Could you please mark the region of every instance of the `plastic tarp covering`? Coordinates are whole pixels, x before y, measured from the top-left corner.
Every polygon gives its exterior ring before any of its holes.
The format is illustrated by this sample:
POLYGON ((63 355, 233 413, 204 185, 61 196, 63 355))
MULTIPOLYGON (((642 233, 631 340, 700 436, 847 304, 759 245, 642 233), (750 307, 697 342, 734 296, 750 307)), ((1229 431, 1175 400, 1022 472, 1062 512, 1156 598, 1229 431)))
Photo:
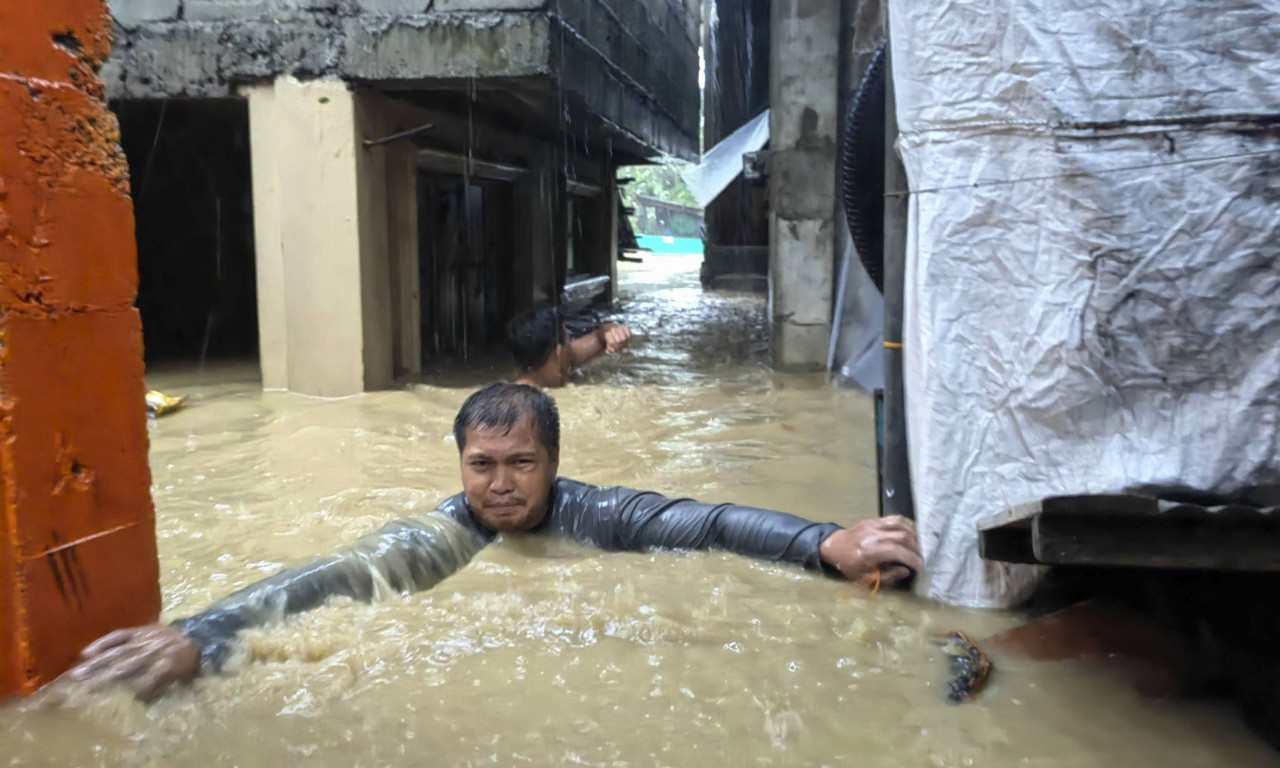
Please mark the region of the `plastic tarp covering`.
POLYGON ((766 109, 719 142, 704 155, 701 163, 683 172, 682 177, 701 207, 707 207, 743 170, 743 156, 748 153, 760 151, 769 140, 769 119, 770 111, 766 109))
POLYGON ((883 298, 857 256, 853 241, 846 227, 840 227, 844 230, 843 253, 836 311, 827 369, 835 373, 838 384, 854 386, 869 393, 884 387, 883 318, 883 298))
POLYGON ((1115 492, 1143 483, 1184 486, 1225 494, 1280 481, 1280 86, 1280 0, 1098 0, 890 0, 892 61, 901 154, 911 187, 905 295, 905 374, 910 468, 927 570, 916 587, 926 596, 973 607, 1011 606, 1030 595, 1041 569, 983 562, 977 552, 975 522, 1006 507, 1051 495, 1115 492))

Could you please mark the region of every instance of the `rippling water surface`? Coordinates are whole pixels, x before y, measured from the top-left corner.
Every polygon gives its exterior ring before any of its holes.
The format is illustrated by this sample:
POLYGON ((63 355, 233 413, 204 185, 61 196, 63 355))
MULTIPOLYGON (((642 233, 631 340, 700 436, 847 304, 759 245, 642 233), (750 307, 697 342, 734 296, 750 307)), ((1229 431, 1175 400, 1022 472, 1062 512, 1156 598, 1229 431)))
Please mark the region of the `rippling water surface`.
MULTIPOLYGON (((119 694, 61 709, 33 702, 0 710, 0 765, 321 766, 1032 766, 1039 768, 1118 766, 1272 766, 1278 761, 1232 717, 1210 706, 1143 700, 1119 682, 1072 666, 1003 660, 984 697, 961 707, 944 705, 944 662, 932 643, 934 632, 959 627, 979 637, 1011 625, 1011 616, 948 609, 896 593, 872 598, 863 590, 801 571, 720 554, 605 554, 546 539, 510 538, 486 549, 467 568, 429 592, 370 605, 338 603, 247 637, 248 655, 230 675, 204 678, 146 708, 119 694)), ((430 383, 331 402, 260 390, 252 367, 154 373, 151 385, 192 398, 187 409, 152 423, 151 452, 166 618, 181 617, 257 578, 331 548, 460 490, 450 421, 471 387, 508 371, 481 366, 437 373, 430 383)), ((633 351, 593 367, 576 385, 555 393, 564 420, 561 472, 582 481, 635 486, 710 500, 738 501, 846 524, 876 514, 872 417, 867 397, 826 387, 822 377, 775 374, 764 365, 767 340, 762 296, 704 293, 697 284, 697 259, 649 256, 643 265, 621 264, 628 318, 637 334, 633 351)))

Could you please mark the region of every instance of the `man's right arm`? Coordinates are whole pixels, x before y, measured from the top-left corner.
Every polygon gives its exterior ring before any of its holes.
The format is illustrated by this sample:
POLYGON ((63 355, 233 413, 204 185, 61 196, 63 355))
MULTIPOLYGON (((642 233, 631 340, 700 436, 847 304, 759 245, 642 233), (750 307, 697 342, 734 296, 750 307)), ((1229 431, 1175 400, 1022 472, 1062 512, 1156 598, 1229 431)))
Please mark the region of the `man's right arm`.
POLYGON ((141 697, 148 698, 169 683, 193 677, 199 670, 219 671, 229 655, 237 635, 244 629, 264 625, 318 606, 331 597, 342 596, 366 602, 392 594, 405 594, 428 589, 464 566, 487 541, 479 532, 438 511, 426 515, 394 522, 338 552, 286 570, 241 589, 194 616, 174 622, 171 627, 153 626, 122 630, 108 635, 86 648, 80 664, 68 673, 67 680, 93 688, 116 683, 125 684, 141 697))
POLYGON ((434 514, 396 521, 360 539, 348 548, 273 575, 234 593, 197 615, 173 623, 200 647, 202 669, 218 672, 228 657, 234 637, 243 629, 264 625, 319 606, 332 597, 342 596, 366 603, 391 594, 406 594, 429 589, 464 566, 484 544, 476 535, 443 515, 434 514))

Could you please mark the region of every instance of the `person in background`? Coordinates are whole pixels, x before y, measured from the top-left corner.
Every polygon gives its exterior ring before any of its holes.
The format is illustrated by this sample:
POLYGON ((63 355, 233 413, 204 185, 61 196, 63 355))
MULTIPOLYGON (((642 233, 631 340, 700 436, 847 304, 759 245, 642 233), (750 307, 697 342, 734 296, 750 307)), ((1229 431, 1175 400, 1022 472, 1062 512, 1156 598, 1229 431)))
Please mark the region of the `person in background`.
POLYGON ((403 594, 428 589, 458 570, 496 536, 557 535, 607 551, 640 551, 652 549, 721 550, 759 559, 790 563, 862 583, 870 576, 883 585, 901 584, 923 567, 914 524, 901 516, 864 520, 848 528, 813 521, 782 512, 731 504, 713 504, 622 487, 601 487, 559 477, 560 425, 556 403, 539 388, 499 382, 470 395, 452 425, 460 457, 463 492, 443 501, 435 510, 394 521, 343 549, 254 583, 191 617, 166 625, 158 624, 115 631, 86 647, 79 664, 64 677, 90 690, 120 683, 142 699, 154 697, 170 684, 222 669, 241 631, 317 607, 331 597, 343 596, 370 603, 381 589, 403 594))
POLYGON ((571 339, 566 328, 562 314, 556 307, 543 304, 513 318, 508 325, 508 338, 517 368, 516 382, 541 389, 561 387, 566 384, 571 370, 580 367, 604 354, 617 354, 627 347, 631 339, 631 332, 626 326, 615 323, 607 323, 580 337, 571 339))

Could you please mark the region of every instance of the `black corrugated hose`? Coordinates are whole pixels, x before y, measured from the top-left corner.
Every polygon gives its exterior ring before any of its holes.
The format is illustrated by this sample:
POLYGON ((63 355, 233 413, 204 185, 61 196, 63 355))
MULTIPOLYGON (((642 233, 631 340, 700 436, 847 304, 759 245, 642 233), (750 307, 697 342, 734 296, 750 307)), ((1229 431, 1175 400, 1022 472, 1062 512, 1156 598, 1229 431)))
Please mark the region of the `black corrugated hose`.
POLYGON ((877 288, 883 293, 883 265, 885 76, 886 42, 881 40, 861 82, 848 114, 839 149, 842 197, 848 225, 858 256, 877 288))

